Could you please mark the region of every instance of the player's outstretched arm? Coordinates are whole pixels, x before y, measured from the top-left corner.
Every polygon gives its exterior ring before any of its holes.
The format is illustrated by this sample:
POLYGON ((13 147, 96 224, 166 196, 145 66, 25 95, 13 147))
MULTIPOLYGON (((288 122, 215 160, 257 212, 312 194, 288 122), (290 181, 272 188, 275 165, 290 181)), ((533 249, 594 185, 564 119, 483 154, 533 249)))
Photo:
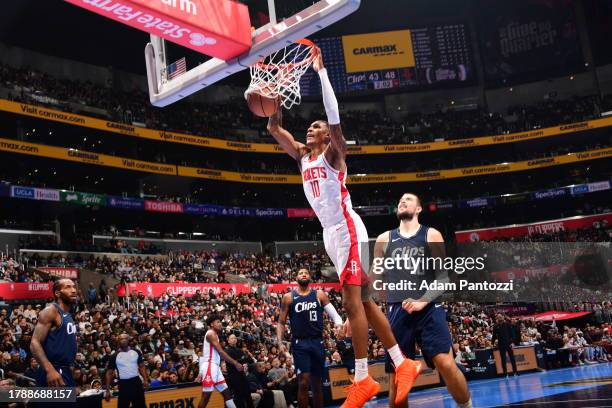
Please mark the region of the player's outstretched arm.
POLYGON ((267 129, 283 149, 287 153, 298 162, 308 149, 303 143, 297 142, 291 133, 282 127, 282 106, 279 99, 277 102, 277 110, 269 119, 267 129))
POLYGON ((337 163, 344 167, 342 163, 338 163, 339 160, 343 162, 346 156, 347 148, 347 144, 343 134, 342 129, 340 124, 339 109, 338 103, 332 86, 327 74, 327 70, 324 66, 321 50, 317 47, 316 50, 317 56, 313 63, 313 69, 318 73, 321 82, 323 101, 327 116, 331 142, 326 153, 326 159, 332 163, 337 163))

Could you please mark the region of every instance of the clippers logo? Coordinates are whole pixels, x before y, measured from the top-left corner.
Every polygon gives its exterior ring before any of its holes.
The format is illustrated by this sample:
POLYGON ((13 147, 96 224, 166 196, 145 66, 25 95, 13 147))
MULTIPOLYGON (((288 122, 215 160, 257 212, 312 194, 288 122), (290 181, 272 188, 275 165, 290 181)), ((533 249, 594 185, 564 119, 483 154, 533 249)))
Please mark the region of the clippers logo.
POLYGON ((76 331, 76 326, 74 323, 68 322, 66 326, 68 336, 69 335, 71 335, 76 334, 77 330, 76 331))

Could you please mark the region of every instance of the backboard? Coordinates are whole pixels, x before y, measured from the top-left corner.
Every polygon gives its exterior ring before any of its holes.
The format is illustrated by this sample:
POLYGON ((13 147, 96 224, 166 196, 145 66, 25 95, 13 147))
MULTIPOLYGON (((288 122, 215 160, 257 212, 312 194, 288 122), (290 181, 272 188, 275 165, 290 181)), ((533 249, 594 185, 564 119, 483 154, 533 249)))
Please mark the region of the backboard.
POLYGON ((247 69, 258 61, 300 39, 305 38, 351 14, 359 8, 361 0, 321 0, 282 20, 276 22, 276 14, 273 0, 268 0, 268 9, 270 22, 252 32, 252 46, 249 51, 226 61, 217 58, 213 58, 179 76, 169 79, 166 74, 167 68, 171 61, 167 61, 167 51, 164 39, 151 34, 151 42, 146 45, 145 53, 150 101, 154 106, 163 107, 182 99, 235 73, 247 69))

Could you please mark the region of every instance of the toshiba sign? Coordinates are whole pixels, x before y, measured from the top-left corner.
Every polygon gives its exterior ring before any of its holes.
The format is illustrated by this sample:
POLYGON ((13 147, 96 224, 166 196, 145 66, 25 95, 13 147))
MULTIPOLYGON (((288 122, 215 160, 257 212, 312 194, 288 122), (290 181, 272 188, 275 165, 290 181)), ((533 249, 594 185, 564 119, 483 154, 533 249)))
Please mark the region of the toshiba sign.
POLYGON ((251 46, 251 26, 247 6, 230 0, 64 0, 70 3, 122 23, 208 55, 225 60, 235 57, 247 51, 251 46))

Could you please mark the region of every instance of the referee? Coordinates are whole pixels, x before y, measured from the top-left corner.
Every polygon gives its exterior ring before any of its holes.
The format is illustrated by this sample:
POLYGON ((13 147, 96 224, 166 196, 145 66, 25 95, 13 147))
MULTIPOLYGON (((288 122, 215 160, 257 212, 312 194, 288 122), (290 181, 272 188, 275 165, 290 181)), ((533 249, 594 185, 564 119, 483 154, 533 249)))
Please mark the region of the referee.
POLYGON ((145 369, 141 353, 129 347, 129 343, 130 337, 124 333, 119 336, 119 350, 111 355, 106 372, 106 390, 105 397, 108 402, 111 397, 110 387, 116 370, 119 378, 119 383, 118 408, 136 408, 146 408, 144 389, 148 387, 149 382, 147 373, 145 369), (139 378, 139 371, 144 381, 139 378))

